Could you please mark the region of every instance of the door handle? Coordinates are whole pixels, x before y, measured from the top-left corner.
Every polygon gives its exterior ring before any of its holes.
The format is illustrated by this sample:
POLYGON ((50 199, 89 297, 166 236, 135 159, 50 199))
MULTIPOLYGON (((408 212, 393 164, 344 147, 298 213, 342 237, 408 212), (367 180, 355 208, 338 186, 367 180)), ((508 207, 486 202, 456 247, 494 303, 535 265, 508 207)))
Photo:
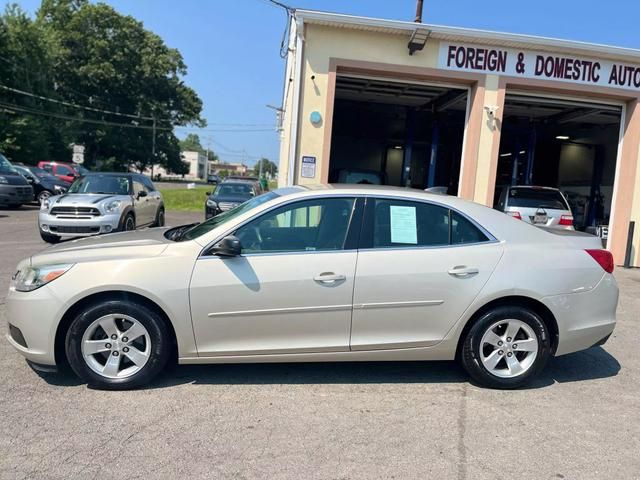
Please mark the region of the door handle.
POLYGON ((460 278, 466 278, 479 273, 478 269, 474 267, 469 267, 462 265, 464 266, 456 266, 447 272, 451 275, 460 278))
POLYGON ((338 274, 334 274, 333 272, 324 272, 314 277, 314 281, 322 284, 331 285, 336 283, 341 282, 346 280, 346 276, 338 274))

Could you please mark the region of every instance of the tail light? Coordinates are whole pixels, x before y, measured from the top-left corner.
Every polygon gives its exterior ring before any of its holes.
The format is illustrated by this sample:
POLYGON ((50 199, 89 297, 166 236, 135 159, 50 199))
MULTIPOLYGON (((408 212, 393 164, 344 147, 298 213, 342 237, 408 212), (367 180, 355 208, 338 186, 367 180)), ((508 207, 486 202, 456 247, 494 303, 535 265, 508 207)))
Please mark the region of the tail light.
POLYGON ((601 249, 588 249, 584 250, 608 273, 613 273, 614 269, 614 262, 613 257, 610 251, 601 249))
POLYGON ((510 216, 517 219, 522 220, 522 218, 520 212, 516 211, 508 211, 505 213, 510 216))
POLYGON ((574 219, 572 215, 561 215, 561 217, 559 223, 560 226, 571 226, 573 225, 573 221, 574 219))

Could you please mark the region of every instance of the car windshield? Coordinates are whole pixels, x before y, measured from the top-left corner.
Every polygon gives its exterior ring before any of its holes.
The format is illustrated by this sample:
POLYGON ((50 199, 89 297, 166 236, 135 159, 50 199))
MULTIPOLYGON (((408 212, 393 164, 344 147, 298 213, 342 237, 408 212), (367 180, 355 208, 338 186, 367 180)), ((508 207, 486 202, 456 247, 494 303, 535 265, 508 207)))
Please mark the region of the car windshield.
POLYGON ((238 197, 247 198, 251 197, 253 193, 253 189, 251 184, 245 183, 224 183, 217 186, 213 194, 215 196, 231 196, 238 197))
POLYGON ((259 206, 279 196, 279 194, 272 192, 269 192, 253 198, 246 202, 232 209, 217 215, 202 223, 195 226, 184 233, 180 238, 180 240, 192 240, 216 228, 246 212, 259 206))
POLYGON ((37 167, 29 167, 28 169, 31 173, 40 178, 51 177, 55 177, 45 170, 37 167))
POLYGON ((509 192, 508 207, 539 208, 565 210, 570 210, 561 194, 558 190, 526 188, 511 188, 509 192))
POLYGON ((1 153, 0 155, 0 174, 15 174, 18 172, 17 171, 1 153))
POLYGON ((88 193, 103 194, 128 195, 130 190, 129 185, 129 179, 127 176, 91 174, 77 179, 73 182, 67 193, 88 193))

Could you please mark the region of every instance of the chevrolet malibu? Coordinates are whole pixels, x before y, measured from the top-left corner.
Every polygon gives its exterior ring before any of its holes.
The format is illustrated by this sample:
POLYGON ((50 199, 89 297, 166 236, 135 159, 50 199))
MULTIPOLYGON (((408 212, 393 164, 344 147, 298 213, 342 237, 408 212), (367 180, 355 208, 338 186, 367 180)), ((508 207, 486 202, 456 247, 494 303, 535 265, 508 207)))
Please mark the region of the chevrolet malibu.
POLYGON ((172 360, 184 364, 260 362, 459 360, 472 378, 483 386, 512 389, 526 384, 542 370, 549 357, 563 355, 603 344, 614 330, 618 294, 611 253, 600 248, 599 239, 576 231, 540 229, 494 210, 458 198, 405 189, 366 185, 309 187, 291 187, 266 193, 200 224, 106 235, 57 245, 19 263, 7 296, 8 341, 37 369, 52 369, 67 362, 83 381, 105 390, 133 388, 149 383, 172 360))

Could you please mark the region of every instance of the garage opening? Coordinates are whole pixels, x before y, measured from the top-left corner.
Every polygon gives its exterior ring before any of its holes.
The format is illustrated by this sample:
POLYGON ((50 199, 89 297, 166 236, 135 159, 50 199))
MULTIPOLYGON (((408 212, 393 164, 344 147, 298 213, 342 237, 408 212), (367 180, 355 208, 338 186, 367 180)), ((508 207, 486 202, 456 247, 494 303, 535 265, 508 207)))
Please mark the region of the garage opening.
POLYGON ((506 95, 503 115, 494 204, 498 209, 507 186, 531 185, 557 188, 563 193, 573 214, 575 228, 597 233, 606 238, 611 208, 620 133, 622 106, 557 98, 540 97, 529 94, 511 92, 506 95))
POLYGON ((421 189, 435 187, 439 190, 453 195, 457 194, 465 125, 467 116, 467 89, 412 83, 399 82, 390 80, 339 75, 336 80, 336 86, 329 171, 329 181, 333 183, 364 183, 411 187, 421 189))

